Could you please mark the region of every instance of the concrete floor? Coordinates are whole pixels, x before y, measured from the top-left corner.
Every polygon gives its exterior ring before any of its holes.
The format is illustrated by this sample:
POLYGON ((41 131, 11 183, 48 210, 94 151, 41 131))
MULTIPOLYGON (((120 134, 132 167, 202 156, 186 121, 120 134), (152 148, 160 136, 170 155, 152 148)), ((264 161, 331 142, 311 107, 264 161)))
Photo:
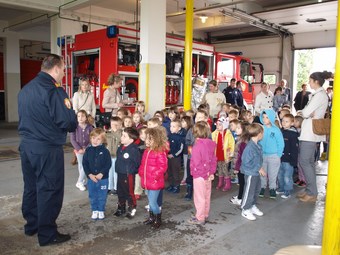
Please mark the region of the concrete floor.
MULTIPOLYGON (((9 159, 0 158, 0 254, 73 254, 203 254, 270 255, 275 253, 279 248, 298 244, 321 245, 325 195, 325 184, 327 176, 327 162, 318 162, 318 174, 319 194, 317 204, 308 204, 300 202, 295 197, 285 200, 279 198, 275 200, 267 198, 260 198, 258 206, 264 212, 264 216, 252 222, 241 217, 239 208, 227 202, 237 192, 238 186, 234 184, 231 191, 225 192, 213 190, 209 222, 203 226, 190 225, 186 223, 194 209, 193 203, 184 201, 185 185, 178 196, 165 193, 163 209, 163 224, 159 230, 153 231, 142 223, 146 214, 144 207, 147 203, 147 198, 143 197, 138 203, 137 214, 133 220, 117 218, 112 215, 116 207, 117 196, 109 196, 106 211, 107 218, 102 221, 92 221, 87 192, 80 192, 75 186, 77 175, 77 166, 73 166, 69 163, 72 155, 69 149, 65 151, 65 169, 66 175, 64 204, 57 222, 61 233, 71 233, 72 240, 59 246, 39 247, 36 236, 32 237, 25 236, 23 232, 24 221, 20 210, 23 187, 20 159, 16 158, 9 159)), ((0 123, 0 151, 16 150, 19 143, 19 139, 16 132, 16 125, 5 125, 0 123)), ((295 191, 302 189, 295 187, 295 191)))

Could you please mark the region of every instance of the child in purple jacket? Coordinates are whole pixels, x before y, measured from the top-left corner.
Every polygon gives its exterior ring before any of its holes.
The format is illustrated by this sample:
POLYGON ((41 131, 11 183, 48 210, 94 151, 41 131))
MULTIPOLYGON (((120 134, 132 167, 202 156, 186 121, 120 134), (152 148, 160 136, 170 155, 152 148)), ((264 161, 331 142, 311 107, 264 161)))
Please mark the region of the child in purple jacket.
POLYGON ((71 133, 70 134, 70 139, 71 143, 74 148, 74 152, 76 155, 78 163, 78 167, 79 175, 76 185, 76 186, 80 191, 84 191, 86 190, 87 178, 85 174, 82 162, 85 151, 90 142, 90 134, 93 129, 92 125, 89 124, 87 118, 88 116, 85 110, 80 110, 77 114, 78 125, 75 131, 71 133))
POLYGON ((187 221, 190 223, 193 224, 204 224, 209 215, 210 208, 211 190, 212 181, 214 178, 214 173, 216 172, 217 160, 215 155, 216 143, 209 139, 210 135, 210 129, 206 122, 200 121, 195 124, 193 128, 193 135, 195 139, 195 143, 192 149, 191 159, 190 164, 190 172, 193 177, 194 195, 194 202, 196 210, 196 215, 187 221))

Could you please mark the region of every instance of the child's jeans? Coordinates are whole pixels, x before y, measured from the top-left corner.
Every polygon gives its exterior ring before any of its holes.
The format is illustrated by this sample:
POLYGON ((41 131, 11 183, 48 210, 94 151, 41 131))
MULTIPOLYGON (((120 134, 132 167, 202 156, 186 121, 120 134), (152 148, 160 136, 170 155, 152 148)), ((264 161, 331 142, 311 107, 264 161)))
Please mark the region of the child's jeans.
POLYGON ((84 170, 83 165, 82 163, 84 154, 81 154, 76 152, 76 156, 78 163, 78 168, 79 176, 77 182, 77 183, 81 183, 85 185, 87 180, 86 174, 85 174, 84 170))
POLYGON ((108 183, 108 179, 102 179, 97 181, 99 182, 96 183, 90 179, 88 179, 88 186, 89 198, 91 206, 92 211, 100 211, 104 212, 105 210, 106 203, 107 197, 108 183))
POLYGON ((290 163, 286 162, 281 162, 281 164, 278 176, 279 191, 285 192, 285 194, 287 193, 291 194, 290 193, 293 188, 293 176, 294 168, 290 163))
POLYGON ((117 190, 117 173, 115 171, 115 164, 116 158, 111 158, 112 163, 111 166, 110 171, 109 169, 108 182, 108 190, 117 190))
POLYGON ((148 190, 148 200, 151 213, 152 211, 154 214, 158 214, 160 213, 160 209, 158 204, 158 200, 159 194, 161 190, 148 190))
POLYGON ((211 188, 212 182, 208 180, 205 180, 201 177, 197 178, 193 178, 194 191, 194 202, 196 210, 196 216, 197 220, 201 221, 205 221, 206 218, 208 218, 210 209, 211 192, 211 188))

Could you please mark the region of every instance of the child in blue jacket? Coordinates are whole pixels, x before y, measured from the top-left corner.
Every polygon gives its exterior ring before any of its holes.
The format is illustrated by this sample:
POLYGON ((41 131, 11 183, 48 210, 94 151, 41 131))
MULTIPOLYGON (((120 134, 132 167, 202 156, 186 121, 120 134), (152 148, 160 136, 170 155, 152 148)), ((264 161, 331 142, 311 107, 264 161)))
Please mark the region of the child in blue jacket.
MULTIPOLYGON (((281 161, 281 157, 283 153, 284 145, 284 141, 282 133, 280 129, 275 124, 275 119, 276 115, 274 110, 270 109, 266 109, 261 112, 260 116, 260 120, 263 125, 264 131, 263 139, 259 142, 263 149, 263 168, 266 173, 268 177, 270 198, 276 199, 276 190, 278 173, 280 168, 281 161)), ((259 196, 264 197, 265 190, 267 186, 267 177, 261 177, 261 190, 259 196)))
POLYGON ((263 216, 263 212, 258 209, 256 205, 257 199, 261 189, 261 181, 260 176, 265 177, 266 174, 262 166, 263 164, 263 158, 262 147, 257 143, 262 139, 263 135, 263 128, 260 124, 255 123, 248 125, 247 129, 250 139, 245 148, 242 154, 241 159, 242 160, 240 170, 244 174, 245 184, 241 206, 242 211, 241 215, 249 220, 256 220, 254 214, 258 216, 263 216))
POLYGON ((109 171, 111 167, 111 156, 109 150, 102 144, 106 141, 105 135, 105 131, 101 128, 95 128, 90 134, 90 140, 91 144, 85 151, 82 164, 83 164, 84 171, 89 180, 88 181, 88 189, 92 212, 91 218, 94 220, 99 219, 101 220, 105 218, 105 209, 107 196, 108 184, 108 177, 109 171))

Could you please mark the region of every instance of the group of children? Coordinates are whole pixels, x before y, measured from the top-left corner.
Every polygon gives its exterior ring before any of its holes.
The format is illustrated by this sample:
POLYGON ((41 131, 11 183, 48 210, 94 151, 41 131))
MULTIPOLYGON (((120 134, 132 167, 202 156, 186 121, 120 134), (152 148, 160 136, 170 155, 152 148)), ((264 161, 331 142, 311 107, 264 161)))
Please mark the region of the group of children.
POLYGON ((241 206, 242 216, 252 221, 263 214, 256 206, 257 197, 263 197, 268 183, 270 197, 275 198, 278 193, 283 198, 289 198, 293 187, 293 171, 297 166, 298 144, 298 122, 301 127, 301 119, 292 116, 287 107, 281 110, 279 119, 277 119, 274 111, 270 109, 262 111, 258 119, 249 111, 239 110, 237 106, 223 104, 216 120, 209 119, 209 105, 201 105, 196 112, 191 110, 180 113, 176 107, 155 112, 153 118, 145 112, 145 104, 141 101, 136 104, 136 109, 131 117, 125 109, 118 110, 117 115, 111 118, 110 127, 106 131, 101 128, 94 128, 86 123, 86 112, 81 111, 77 113, 79 125, 76 131, 70 135, 78 161, 79 176, 76 187, 83 191, 88 188, 92 212, 91 219, 104 219, 107 194, 118 194, 117 211, 113 214, 118 217, 123 216, 131 218, 136 214, 137 201, 144 191, 147 192, 149 216, 143 223, 159 229, 161 222, 161 214, 163 199, 163 190, 176 194, 180 192, 180 186, 186 184, 185 200, 191 200, 193 195, 196 212, 187 222, 194 224, 205 224, 209 215, 212 184, 215 174, 218 178, 216 189, 226 191, 231 190, 231 177, 236 174, 239 186, 238 195, 232 197, 231 203, 241 206), (182 165, 185 173, 181 179, 182 165), (165 188, 166 176, 169 185, 165 188))

